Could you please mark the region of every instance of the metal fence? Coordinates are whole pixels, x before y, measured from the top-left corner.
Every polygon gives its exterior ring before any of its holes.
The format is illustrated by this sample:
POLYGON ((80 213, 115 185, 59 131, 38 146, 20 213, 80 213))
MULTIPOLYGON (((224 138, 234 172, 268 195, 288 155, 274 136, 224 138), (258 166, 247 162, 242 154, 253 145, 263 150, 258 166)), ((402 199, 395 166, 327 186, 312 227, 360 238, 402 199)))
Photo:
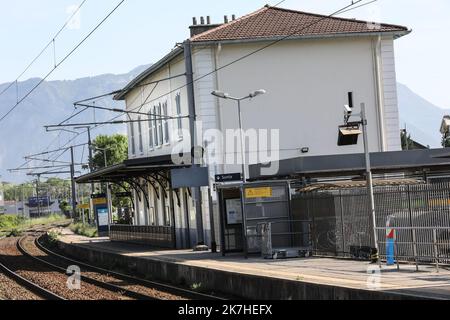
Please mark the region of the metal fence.
MULTIPOLYGON (((439 266, 443 264, 447 265, 450 264, 449 254, 450 252, 450 228, 416 227, 387 227, 385 228, 377 228, 377 230, 386 233, 395 232, 393 242, 395 250, 391 253, 393 260, 397 261, 398 268, 400 268, 399 261, 415 262, 417 271, 420 263, 431 263, 436 265, 436 269, 439 270, 439 266)), ((381 258, 389 259, 387 251, 388 241, 381 240, 379 243, 382 250, 381 258)))
POLYGON ((176 249, 175 232, 175 227, 159 226, 140 226, 118 225, 110 225, 110 237, 111 241, 124 242, 147 245, 155 248, 170 249, 176 249))
MULTIPOLYGON (((438 246, 439 263, 450 264, 450 182, 446 181, 439 182, 405 185, 374 187, 375 196, 377 233, 380 244, 380 255, 386 256, 385 240, 387 227, 397 228, 398 258, 403 261, 431 262, 436 260, 434 251, 433 230, 435 230, 438 246)), ((312 239, 314 251, 318 254, 344 256, 354 256, 356 252, 361 252, 358 248, 374 248, 367 189, 362 187, 347 189, 326 190, 295 194, 292 201, 292 210, 294 219, 312 220, 312 239)))

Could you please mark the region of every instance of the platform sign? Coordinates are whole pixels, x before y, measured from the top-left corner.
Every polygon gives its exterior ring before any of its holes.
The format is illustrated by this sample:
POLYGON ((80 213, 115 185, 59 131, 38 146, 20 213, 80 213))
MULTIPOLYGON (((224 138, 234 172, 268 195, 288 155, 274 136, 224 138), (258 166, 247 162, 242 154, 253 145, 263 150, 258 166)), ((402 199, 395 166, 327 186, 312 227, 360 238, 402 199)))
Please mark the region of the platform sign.
POLYGON ((232 173, 230 174, 224 174, 216 175, 215 178, 215 182, 217 183, 234 182, 238 181, 242 181, 242 177, 241 173, 232 173))
POLYGON ((128 198, 132 197, 132 193, 130 192, 119 192, 121 193, 117 193, 114 195, 118 198, 128 198))
POLYGON ((108 236, 109 230, 109 214, 108 203, 106 194, 92 194, 91 197, 95 215, 97 223, 98 231, 99 236, 108 236))
MULTIPOLYGON (((100 231, 105 231, 104 229, 106 226, 106 228, 108 227, 109 223, 108 210, 108 208, 103 207, 101 208, 97 208, 98 222, 99 228, 99 232, 101 228, 102 230, 100 231)), ((107 231, 108 229, 105 230, 107 231)))
POLYGON ((209 186, 209 173, 207 167, 188 167, 190 168, 176 169, 171 170, 171 185, 172 189, 187 188, 202 187, 209 186))
POLYGON ((245 195, 246 199, 254 199, 269 198, 273 197, 273 188, 269 187, 260 187, 256 188, 251 188, 245 189, 245 195))
POLYGON ((105 198, 97 198, 92 200, 94 206, 95 205, 107 205, 107 199, 105 198))
POLYGON ((86 210, 90 209, 90 204, 80 204, 76 206, 78 207, 76 208, 86 210))

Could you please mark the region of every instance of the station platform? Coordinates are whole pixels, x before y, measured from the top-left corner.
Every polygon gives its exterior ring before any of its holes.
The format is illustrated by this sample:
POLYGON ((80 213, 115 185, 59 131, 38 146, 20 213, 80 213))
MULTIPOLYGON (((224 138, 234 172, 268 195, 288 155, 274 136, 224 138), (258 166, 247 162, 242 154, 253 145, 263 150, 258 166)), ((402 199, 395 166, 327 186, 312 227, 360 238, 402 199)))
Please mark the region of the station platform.
POLYGON ((421 266, 417 273, 414 265, 401 265, 398 271, 396 266, 391 267, 383 266, 379 274, 373 274, 373 270, 379 270, 376 265, 360 261, 316 257, 284 260, 266 260, 257 256, 246 259, 241 255, 230 255, 223 257, 220 253, 194 252, 190 250, 172 251, 163 251, 153 250, 143 246, 113 242, 106 238, 91 239, 76 235, 69 230, 60 230, 61 235, 58 241, 59 247, 68 254, 106 267, 124 269, 138 276, 144 276, 150 279, 180 285, 190 286, 195 284, 203 290, 209 290, 247 299, 278 300, 391 300, 430 299, 445 300, 450 299, 450 270, 442 268, 437 272, 435 266, 421 266))

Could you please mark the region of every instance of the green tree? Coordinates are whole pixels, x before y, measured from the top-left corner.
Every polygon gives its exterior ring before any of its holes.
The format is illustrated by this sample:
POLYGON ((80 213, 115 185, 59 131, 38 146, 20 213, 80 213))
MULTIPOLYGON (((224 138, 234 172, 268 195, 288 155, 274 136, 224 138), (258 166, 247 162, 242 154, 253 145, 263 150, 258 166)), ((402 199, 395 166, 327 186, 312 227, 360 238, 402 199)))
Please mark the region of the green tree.
MULTIPOLYGON (((124 161, 128 158, 128 140, 126 136, 119 134, 110 136, 100 135, 93 142, 93 146, 100 150, 94 150, 93 159, 93 166, 95 171, 105 167, 105 162, 104 151, 106 148, 106 155, 107 165, 110 166, 122 163, 124 161)), ((129 207, 131 203, 130 198, 119 198, 114 195, 125 191, 120 187, 113 184, 112 187, 112 201, 114 207, 119 208, 129 207)), ((126 188, 129 184, 123 183, 126 188)), ((106 192, 104 188, 102 192, 106 192)))
POLYGON ((406 130, 402 130, 401 134, 401 138, 402 150, 412 150, 414 147, 414 143, 412 139, 411 140, 411 135, 406 132, 406 130))
MULTIPOLYGON (((126 136, 119 134, 109 136, 105 135, 99 135, 93 142, 93 147, 100 149, 106 149, 107 166, 109 166, 121 163, 127 159, 128 155, 128 140, 126 136)), ((103 150, 94 150, 93 159, 93 166, 95 170, 97 170, 105 167, 104 152, 103 150)))
POLYGON ((442 146, 445 148, 449 148, 450 146, 450 137, 444 136, 443 137, 442 142, 442 146))

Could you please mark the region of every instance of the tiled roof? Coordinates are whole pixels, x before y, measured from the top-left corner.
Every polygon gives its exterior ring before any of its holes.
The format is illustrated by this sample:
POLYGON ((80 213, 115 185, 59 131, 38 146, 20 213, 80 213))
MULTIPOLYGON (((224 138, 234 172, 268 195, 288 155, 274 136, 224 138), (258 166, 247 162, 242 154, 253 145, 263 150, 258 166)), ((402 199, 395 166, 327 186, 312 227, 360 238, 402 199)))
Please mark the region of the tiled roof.
POLYGON ((280 8, 267 6, 257 11, 233 21, 195 36, 190 39, 194 42, 264 39, 281 38, 290 36, 295 37, 328 35, 354 33, 365 33, 394 32, 403 33, 408 32, 408 28, 402 26, 387 24, 379 24, 375 25, 366 21, 333 17, 280 8))

